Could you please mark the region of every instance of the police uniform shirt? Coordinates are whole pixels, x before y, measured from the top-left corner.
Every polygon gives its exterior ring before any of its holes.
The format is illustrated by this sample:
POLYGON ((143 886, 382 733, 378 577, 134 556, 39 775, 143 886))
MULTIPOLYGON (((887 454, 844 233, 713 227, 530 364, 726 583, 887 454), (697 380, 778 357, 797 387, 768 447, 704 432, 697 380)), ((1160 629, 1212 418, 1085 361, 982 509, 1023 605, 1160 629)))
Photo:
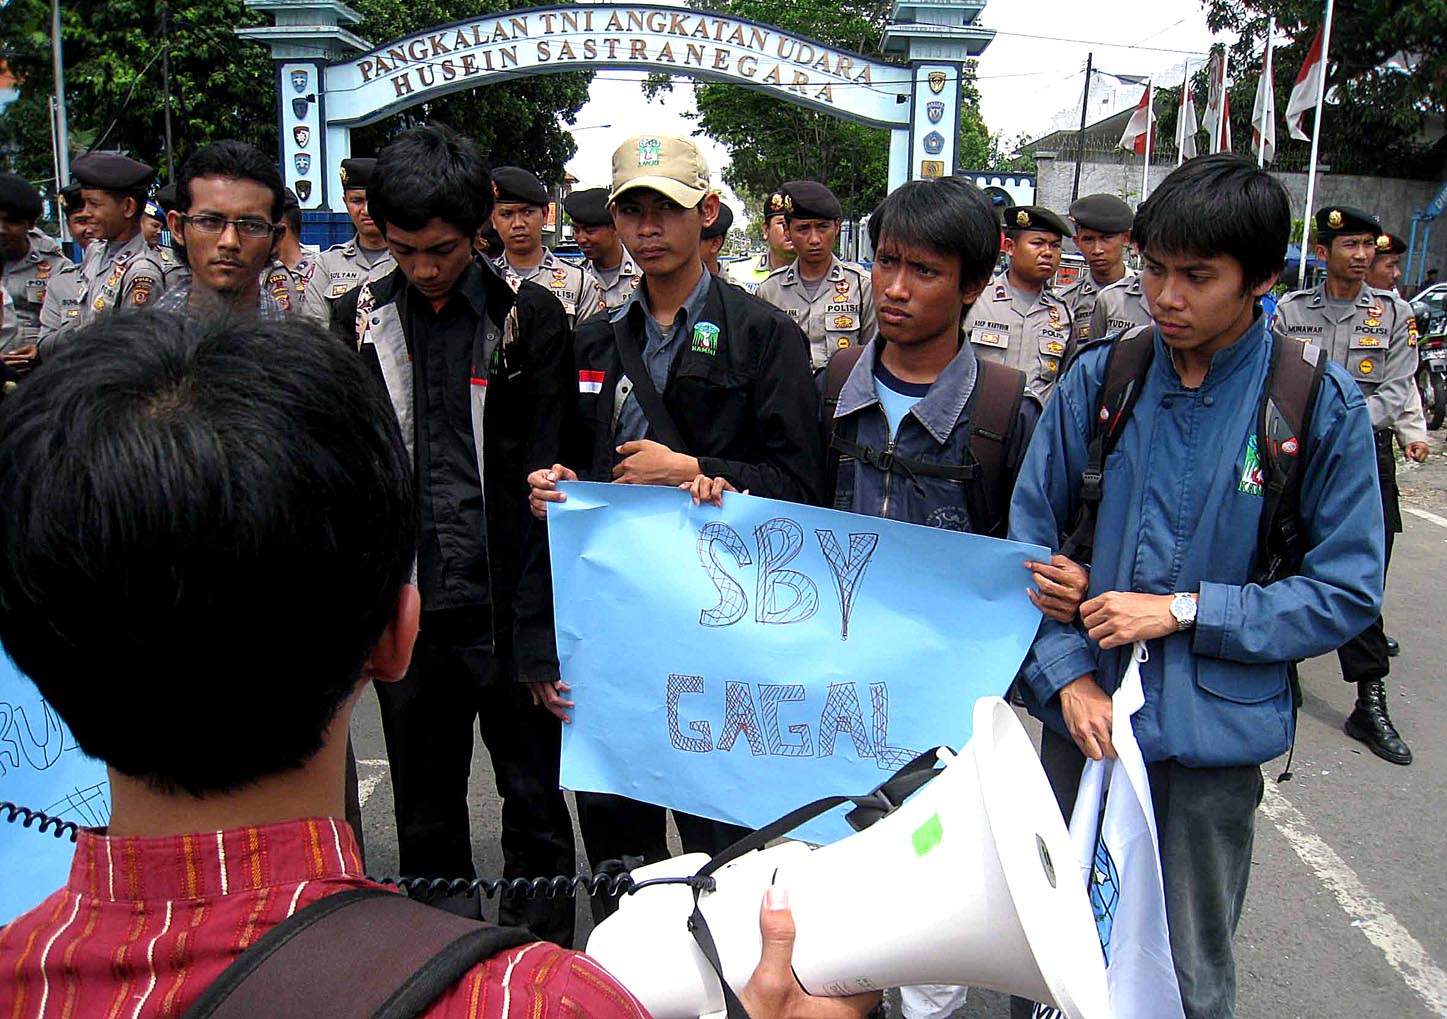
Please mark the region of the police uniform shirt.
MULTIPOLYGON (((1075 283, 1061 291, 1058 296, 1066 305, 1069 310, 1072 329, 1075 342, 1080 344, 1095 335, 1091 329, 1091 319, 1101 291, 1121 281, 1108 284, 1097 283, 1093 276, 1087 271, 1075 283)), ((1129 280, 1135 277, 1128 269, 1122 280, 1129 280)))
POLYGON ((303 316, 325 324, 329 318, 329 308, 324 290, 325 281, 321 275, 319 254, 304 250, 302 257, 295 266, 285 267, 289 273, 292 310, 303 316))
POLYGON ((605 310, 610 314, 627 303, 633 292, 642 283, 642 274, 626 248, 622 248, 622 262, 613 270, 606 271, 613 276, 611 282, 605 278, 605 271, 599 269, 590 262, 585 262, 585 274, 591 276, 596 287, 602 294, 605 310))
POLYGON ((140 232, 123 244, 98 240, 90 244, 80 268, 85 299, 79 318, 80 324, 86 324, 105 312, 121 306, 130 307, 144 306, 160 296, 165 290, 163 268, 140 232))
POLYGON ((7 352, 21 345, 16 317, 14 300, 7 289, 0 287, 0 352, 7 352))
POLYGON ((1071 341, 1070 314, 1064 302, 1045 285, 1023 316, 1016 305, 1005 272, 994 277, 971 309, 966 328, 977 356, 1014 367, 1025 373, 1028 388, 1043 401, 1057 379, 1060 361, 1071 341))
POLYGON ((318 267, 313 276, 314 281, 321 284, 324 299, 334 300, 363 283, 382 278, 397 268, 389 249, 384 248, 379 252, 372 252, 360 245, 358 237, 354 236, 349 242, 331 246, 317 256, 318 267))
POLYGON ((809 339, 811 366, 815 372, 822 370, 836 351, 852 346, 863 346, 878 334, 870 273, 860 266, 833 258, 812 299, 798 271, 798 261, 774 270, 759 287, 756 296, 785 312, 804 332, 809 339))
POLYGON ((183 257, 170 245, 158 245, 151 250, 159 262, 162 270, 162 278, 164 286, 167 290, 187 282, 191 274, 189 266, 183 257))
POLYGON ((84 284, 79 265, 67 261, 50 277, 39 319, 39 341, 43 343, 67 328, 79 323, 85 298, 84 284))
MULTIPOLYGON (((28 234, 29 246, 26 254, 0 267, 0 283, 11 302, 6 315, 5 330, 14 334, 11 346, 20 346, 36 342, 40 332, 40 316, 49 283, 64 265, 71 264, 54 239, 33 228, 28 234)), ((1 345, 0 349, 12 349, 1 345)))
POLYGON ((1137 276, 1130 276, 1106 287, 1097 295, 1094 307, 1087 329, 1087 336, 1076 336, 1078 342, 1093 338, 1100 338, 1151 322, 1152 318, 1149 306, 1143 291, 1142 280, 1137 276))
POLYGON ((1420 400, 1414 399, 1417 364, 1417 336, 1415 320, 1408 304, 1394 294, 1363 286, 1354 302, 1339 304, 1327 300, 1324 283, 1315 288, 1292 292, 1278 302, 1272 329, 1277 337, 1316 344, 1346 369, 1362 389, 1375 431, 1391 429, 1402 444, 1428 441, 1420 400))
POLYGON ((545 246, 542 259, 536 267, 517 269, 509 264, 504 253, 493 260, 494 266, 515 291, 522 281, 532 281, 543 287, 563 304, 570 327, 603 309, 604 296, 597 278, 583 269, 560 258, 545 246))

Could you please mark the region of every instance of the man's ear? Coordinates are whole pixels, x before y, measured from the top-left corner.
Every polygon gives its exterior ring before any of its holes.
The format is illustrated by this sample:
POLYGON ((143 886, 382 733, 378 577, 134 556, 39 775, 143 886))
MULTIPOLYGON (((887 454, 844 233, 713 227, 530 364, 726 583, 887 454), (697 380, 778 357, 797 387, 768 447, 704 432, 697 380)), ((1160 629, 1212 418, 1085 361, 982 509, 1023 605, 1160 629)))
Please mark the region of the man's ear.
POLYGON ((173 210, 167 213, 167 228, 174 238, 179 239, 184 246, 183 219, 182 215, 177 211, 173 210))
POLYGON ((975 303, 979 299, 989 282, 989 277, 981 279, 978 283, 970 284, 966 286, 962 293, 962 305, 967 308, 975 303))
POLYGON ((710 226, 716 221, 719 214, 719 198, 717 194, 710 192, 704 196, 699 206, 701 217, 701 228, 706 228, 710 226))
POLYGON ((399 593, 393 615, 370 654, 364 669, 364 678, 387 682, 400 681, 407 673, 419 629, 420 595, 416 586, 406 583, 399 593))

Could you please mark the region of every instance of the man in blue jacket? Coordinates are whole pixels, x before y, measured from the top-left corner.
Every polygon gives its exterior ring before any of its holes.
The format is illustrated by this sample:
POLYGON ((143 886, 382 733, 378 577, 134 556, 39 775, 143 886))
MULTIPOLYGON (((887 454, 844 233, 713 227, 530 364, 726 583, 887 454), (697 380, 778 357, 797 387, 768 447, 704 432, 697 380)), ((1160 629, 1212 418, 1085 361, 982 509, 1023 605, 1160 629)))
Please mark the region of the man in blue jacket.
MULTIPOLYGON (((1071 804, 1085 758, 1113 757, 1110 699, 1135 641, 1146 641, 1150 658, 1141 669, 1147 698, 1133 725, 1149 770, 1158 829, 1173 956, 1187 1018, 1219 1019, 1233 1014, 1236 982, 1231 941, 1244 902, 1257 806, 1264 790, 1260 765, 1287 750, 1295 724, 1288 663, 1331 651, 1376 617, 1383 592, 1383 531, 1370 420, 1358 386, 1335 364, 1328 364, 1305 440, 1299 516, 1307 548, 1293 575, 1263 587, 1252 582, 1263 504, 1254 441, 1273 343, 1256 304, 1278 279, 1291 227, 1285 190, 1246 159, 1224 154, 1192 160, 1173 173, 1139 210, 1133 231, 1145 259, 1144 288, 1153 313, 1155 353, 1138 399, 1105 466, 1088 596, 1071 624, 1045 618, 1023 668, 1026 704, 1045 725, 1041 757, 1062 804, 1071 804)), ((1021 469, 1010 512, 1010 537, 1058 548, 1080 503, 1081 481, 1109 348, 1085 348, 1046 406, 1021 469)))

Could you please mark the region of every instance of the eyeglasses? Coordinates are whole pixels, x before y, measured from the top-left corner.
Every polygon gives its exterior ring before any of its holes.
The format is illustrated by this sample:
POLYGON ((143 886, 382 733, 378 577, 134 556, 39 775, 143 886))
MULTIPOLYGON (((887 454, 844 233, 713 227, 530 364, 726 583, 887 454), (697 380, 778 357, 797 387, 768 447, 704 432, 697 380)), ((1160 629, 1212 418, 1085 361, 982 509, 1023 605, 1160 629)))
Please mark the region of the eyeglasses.
POLYGON ((217 215, 204 214, 195 216, 181 215, 182 219, 201 233, 214 235, 222 233, 228 225, 233 225, 240 236, 250 239, 259 239, 271 237, 277 229, 275 224, 256 218, 250 218, 233 220, 217 215))

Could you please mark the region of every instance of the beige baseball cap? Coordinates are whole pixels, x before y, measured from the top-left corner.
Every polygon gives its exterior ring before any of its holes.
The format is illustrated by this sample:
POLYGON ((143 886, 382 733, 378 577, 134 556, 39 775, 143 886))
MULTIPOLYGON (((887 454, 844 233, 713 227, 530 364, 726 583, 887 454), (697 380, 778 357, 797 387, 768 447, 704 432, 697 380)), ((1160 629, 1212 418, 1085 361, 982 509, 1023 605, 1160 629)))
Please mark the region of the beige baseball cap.
POLYGON ((627 140, 614 151, 612 162, 612 190, 608 202, 615 202, 623 192, 639 188, 656 190, 686 208, 695 208, 709 192, 709 170, 706 162, 695 144, 690 139, 660 135, 638 135, 627 140))

